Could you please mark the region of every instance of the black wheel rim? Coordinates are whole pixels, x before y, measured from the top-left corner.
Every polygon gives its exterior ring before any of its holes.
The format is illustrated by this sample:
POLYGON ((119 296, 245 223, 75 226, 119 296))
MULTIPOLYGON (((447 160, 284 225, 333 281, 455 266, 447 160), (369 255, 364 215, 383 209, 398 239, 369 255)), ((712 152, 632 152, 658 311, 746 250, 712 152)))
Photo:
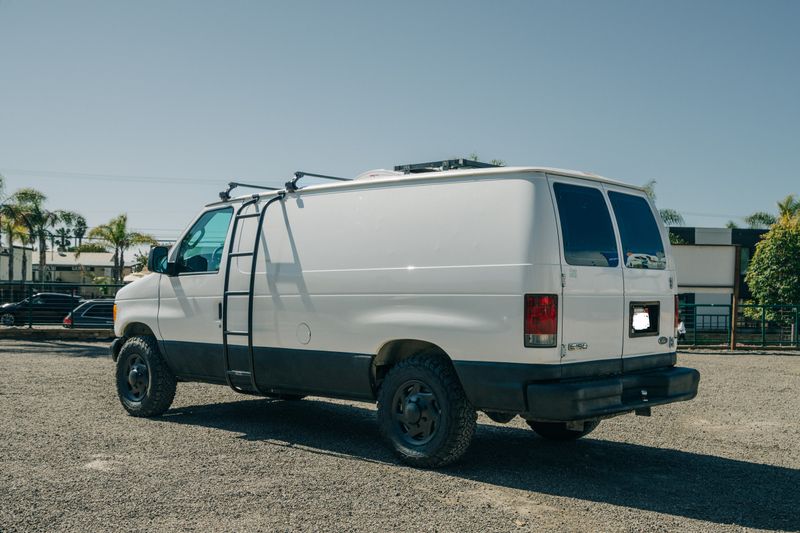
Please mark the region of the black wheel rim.
POLYGON ((140 354, 132 354, 127 358, 124 369, 126 382, 122 393, 126 399, 135 402, 140 402, 146 397, 149 387, 149 367, 146 360, 140 354))
POLYGON ((13 326, 15 322, 15 319, 13 315, 7 313, 7 314, 2 315, 0 319, 3 325, 9 326, 13 326))
POLYGON ((397 389, 393 399, 392 416, 403 442, 413 446, 421 446, 431 441, 439 429, 441 417, 441 408, 438 400, 432 390, 424 382, 417 380, 409 380, 397 389))

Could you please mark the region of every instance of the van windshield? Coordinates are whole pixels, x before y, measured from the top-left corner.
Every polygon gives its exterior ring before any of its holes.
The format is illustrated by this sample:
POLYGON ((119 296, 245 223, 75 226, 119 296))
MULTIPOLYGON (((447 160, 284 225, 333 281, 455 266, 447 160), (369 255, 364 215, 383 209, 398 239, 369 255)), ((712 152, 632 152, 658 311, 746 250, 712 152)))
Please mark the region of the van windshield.
POLYGON ((609 192, 609 196, 614 212, 621 238, 626 267, 644 269, 666 269, 666 258, 663 244, 658 227, 649 204, 643 197, 615 192, 609 192))

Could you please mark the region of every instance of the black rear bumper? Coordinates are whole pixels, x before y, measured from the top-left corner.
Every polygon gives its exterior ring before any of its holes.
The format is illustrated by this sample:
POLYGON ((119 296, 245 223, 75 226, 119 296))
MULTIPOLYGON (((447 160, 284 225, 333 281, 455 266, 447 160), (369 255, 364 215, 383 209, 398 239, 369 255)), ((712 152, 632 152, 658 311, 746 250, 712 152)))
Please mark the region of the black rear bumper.
POLYGON ((609 416, 647 407, 691 399, 696 396, 700 374, 694 369, 675 367, 677 355, 673 352, 623 359, 619 358, 570 364, 530 364, 454 361, 454 366, 468 398, 477 410, 515 413, 534 420, 569 421, 609 416))
POLYGON ((663 369, 627 374, 608 378, 556 383, 532 384, 527 386, 528 411, 524 414, 527 419, 560 421, 581 420, 601 417, 628 412, 639 409, 680 401, 690 400, 696 396, 700 377, 699 372, 691 368, 674 367, 663 369))

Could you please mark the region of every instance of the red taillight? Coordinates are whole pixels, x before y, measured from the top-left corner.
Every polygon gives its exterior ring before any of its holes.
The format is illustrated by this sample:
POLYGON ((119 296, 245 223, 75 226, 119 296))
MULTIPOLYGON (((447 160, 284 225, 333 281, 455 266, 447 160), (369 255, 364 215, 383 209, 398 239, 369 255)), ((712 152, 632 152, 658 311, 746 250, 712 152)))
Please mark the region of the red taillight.
POLYGON ((675 295, 674 298, 674 327, 677 329, 679 325, 680 321, 679 306, 679 299, 677 295, 675 295))
POLYGON ((525 319, 524 330, 524 346, 529 347, 551 347, 556 345, 558 315, 557 306, 557 295, 539 295, 529 294, 525 297, 525 304, 524 315, 525 319))
POLYGON ((67 315, 63 320, 63 325, 66 326, 71 326, 72 324, 72 320, 71 315, 67 315))

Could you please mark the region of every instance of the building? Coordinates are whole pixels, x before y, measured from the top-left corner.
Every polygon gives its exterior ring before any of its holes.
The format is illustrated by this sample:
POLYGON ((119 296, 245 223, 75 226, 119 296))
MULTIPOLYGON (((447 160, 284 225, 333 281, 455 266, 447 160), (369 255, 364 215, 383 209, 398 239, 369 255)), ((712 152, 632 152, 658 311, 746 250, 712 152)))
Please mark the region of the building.
POLYGON ((673 239, 677 239, 682 244, 672 244, 675 257, 680 298, 682 303, 709 304, 730 304, 734 294, 742 301, 752 297, 745 280, 745 275, 757 244, 768 230, 762 229, 671 227, 669 231, 673 239))
MULTIPOLYGON (((104 283, 113 283, 113 253, 103 252, 85 252, 76 257, 74 252, 59 252, 48 249, 46 260, 47 261, 44 281, 73 285, 77 292, 84 297, 96 297, 104 294, 100 287, 95 286, 104 283)), ((133 268, 127 263, 122 273, 123 277, 131 273, 133 268)), ((38 262, 34 267, 35 279, 40 280, 38 262)))
POLYGON ((17 281, 21 281, 23 277, 22 267, 24 254, 27 264, 24 278, 28 281, 32 280, 33 264, 33 248, 15 245, 13 247, 13 259, 14 263, 13 268, 13 280, 9 280, 9 274, 8 270, 10 253, 8 248, 4 246, 0 247, 0 282, 17 281))

